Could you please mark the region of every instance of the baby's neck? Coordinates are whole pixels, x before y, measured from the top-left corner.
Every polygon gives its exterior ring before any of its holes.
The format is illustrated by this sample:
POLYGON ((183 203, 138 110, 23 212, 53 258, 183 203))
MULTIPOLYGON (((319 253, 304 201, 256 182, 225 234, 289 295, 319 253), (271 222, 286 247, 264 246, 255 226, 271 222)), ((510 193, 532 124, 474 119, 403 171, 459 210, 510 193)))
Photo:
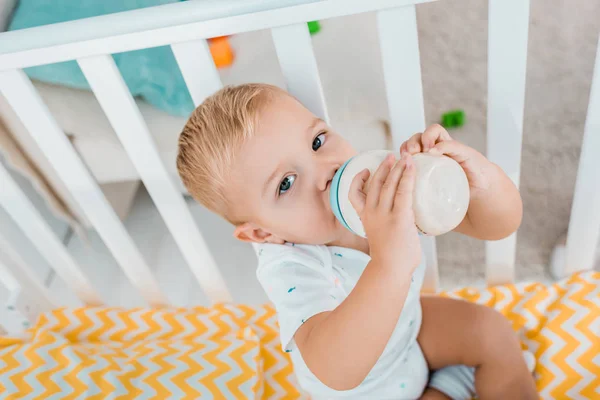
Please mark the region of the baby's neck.
POLYGON ((350 248, 360 251, 368 255, 369 253, 369 247, 367 239, 361 237, 353 234, 346 230, 334 241, 326 244, 332 246, 337 246, 341 247, 350 248))

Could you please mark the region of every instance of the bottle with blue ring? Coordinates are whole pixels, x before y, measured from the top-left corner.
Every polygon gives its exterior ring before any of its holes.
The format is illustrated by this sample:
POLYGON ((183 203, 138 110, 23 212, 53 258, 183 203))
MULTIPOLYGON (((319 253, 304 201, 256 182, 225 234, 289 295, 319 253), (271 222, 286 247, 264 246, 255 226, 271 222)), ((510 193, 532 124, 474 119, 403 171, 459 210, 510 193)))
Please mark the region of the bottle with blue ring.
MULTIPOLYGON (((470 195, 468 180, 462 167, 454 160, 449 157, 424 153, 413 154, 416 170, 415 188, 413 194, 413 208, 417 228, 422 234, 430 236, 437 236, 448 232, 456 228, 465 217, 468 208, 470 195)), ((349 230, 359 236, 366 237, 364 229, 357 213, 348 198, 351 182, 356 175, 366 168, 370 170, 372 176, 386 156, 392 152, 384 150, 376 150, 362 153, 350 159, 343 164, 336 173, 331 183, 330 196, 331 209, 339 222, 349 230)))

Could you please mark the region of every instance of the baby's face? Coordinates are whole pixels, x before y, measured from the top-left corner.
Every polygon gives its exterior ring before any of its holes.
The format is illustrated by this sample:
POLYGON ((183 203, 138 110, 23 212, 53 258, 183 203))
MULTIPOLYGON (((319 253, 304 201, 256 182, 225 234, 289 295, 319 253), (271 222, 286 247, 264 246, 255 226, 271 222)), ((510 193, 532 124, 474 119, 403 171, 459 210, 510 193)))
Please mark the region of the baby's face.
POLYGON ((356 154, 350 144, 292 97, 278 94, 261 112, 254 137, 244 143, 236 158, 232 171, 232 185, 226 190, 235 214, 258 230, 260 235, 268 236, 274 242, 281 240, 295 243, 316 244, 325 244, 334 242, 347 233, 335 218, 329 203, 329 191, 334 174, 348 159, 356 154))

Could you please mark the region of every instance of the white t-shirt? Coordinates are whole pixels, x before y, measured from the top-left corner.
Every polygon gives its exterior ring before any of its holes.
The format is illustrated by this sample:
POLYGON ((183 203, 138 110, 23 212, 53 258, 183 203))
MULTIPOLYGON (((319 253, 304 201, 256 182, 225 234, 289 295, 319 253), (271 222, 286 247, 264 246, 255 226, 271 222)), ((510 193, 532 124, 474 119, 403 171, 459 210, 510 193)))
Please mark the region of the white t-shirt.
POLYGON ((293 338, 296 331, 309 318, 322 312, 334 310, 350 293, 370 260, 369 256, 357 250, 339 247, 310 245, 295 245, 288 242, 284 245, 265 244, 258 247, 259 264, 257 272, 258 279, 276 308, 280 327, 280 334, 283 350, 290 354, 300 385, 316 398, 367 398, 372 399, 405 398, 403 391, 408 385, 423 388, 427 382, 427 368, 416 340, 420 328, 422 316, 420 301, 420 293, 425 271, 424 260, 415 270, 407 298, 393 334, 378 361, 366 378, 358 387, 347 391, 336 391, 321 383, 305 364, 293 338))

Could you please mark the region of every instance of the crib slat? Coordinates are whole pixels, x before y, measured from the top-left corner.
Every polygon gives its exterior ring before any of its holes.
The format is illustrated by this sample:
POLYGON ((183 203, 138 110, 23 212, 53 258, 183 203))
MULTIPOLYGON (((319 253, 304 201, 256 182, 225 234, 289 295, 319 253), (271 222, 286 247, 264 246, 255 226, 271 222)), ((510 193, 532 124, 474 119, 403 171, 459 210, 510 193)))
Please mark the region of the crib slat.
POLYGON ((583 270, 591 270, 594 266, 597 246, 600 238, 600 158, 598 154, 600 150, 600 38, 599 38, 588 109, 587 114, 573 202, 567 237, 567 246, 565 272, 561 275, 566 275, 583 270))
POLYGON ((286 81, 287 90, 294 96, 308 109, 314 114, 328 123, 329 119, 324 94, 308 28, 305 22, 271 29, 272 36, 281 69, 286 81))
POLYGON ((10 311, 17 311, 32 322, 39 313, 49 311, 58 305, 53 297, 35 274, 33 274, 25 262, 13 248, 4 236, 0 236, 0 282, 4 282, 6 286, 14 296, 10 311))
MULTIPOLYGON (((398 150, 401 144, 415 133, 423 132, 426 126, 425 118, 416 14, 415 5, 380 11, 377 14, 377 20, 382 61, 393 141, 393 149, 398 150)), ((423 237, 422 241, 426 257, 427 269, 423 290, 433 292, 439 287, 438 263, 435 237, 423 237)))
MULTIPOLYGON (((488 59, 488 96, 487 157, 493 162, 500 166, 518 187, 520 178, 526 74, 529 16, 529 0, 489 0, 488 59)), ((494 285, 512 282, 514 278, 514 269, 516 254, 516 233, 503 240, 486 243, 486 277, 488 284, 494 285)))
POLYGON ((183 76, 193 101, 196 106, 200 104, 209 96, 220 89, 222 85, 220 77, 211 55, 207 41, 203 39, 202 40, 172 44, 171 47, 183 76))
POLYGON ((103 55, 78 60, 80 66, 104 111, 141 177, 157 208, 202 288, 210 299, 216 302, 231 301, 231 297, 217 266, 200 232, 197 228, 182 195, 162 162, 145 122, 111 56, 103 55))
POLYGON ((0 73, 0 89, 35 141, 52 165, 116 259, 128 277, 149 304, 159 306, 167 303, 152 273, 125 228, 61 129, 42 100, 28 77, 20 69, 0 73))
POLYGON ((0 200, 0 204, 13 219, 54 270, 85 304, 92 305, 101 305, 102 301, 90 282, 76 263, 71 257, 61 242, 52 231, 34 206, 12 178, 4 166, 0 164, 0 200))
POLYGON ((9 295, 5 302, 0 301, 0 334, 4 330, 11 335, 21 333, 32 325, 41 313, 49 311, 58 305, 36 276, 32 273, 27 265, 2 236, 0 236, 0 285, 3 281, 9 291, 9 295), (12 280, 14 283, 7 282, 12 280))
POLYGON ((425 129, 425 118, 417 24, 415 5, 387 10, 377 12, 377 20, 384 77, 391 124, 394 149, 399 149, 400 145, 412 135, 425 129))

